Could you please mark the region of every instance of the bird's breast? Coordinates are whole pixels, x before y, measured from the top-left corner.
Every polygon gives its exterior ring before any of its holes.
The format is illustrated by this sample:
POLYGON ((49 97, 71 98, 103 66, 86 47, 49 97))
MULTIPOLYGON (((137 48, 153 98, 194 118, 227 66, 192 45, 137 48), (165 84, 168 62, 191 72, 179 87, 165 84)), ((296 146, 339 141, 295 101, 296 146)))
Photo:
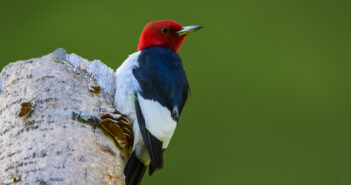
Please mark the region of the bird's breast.
POLYGON ((127 115, 129 119, 133 122, 136 118, 135 107, 135 93, 141 90, 137 80, 135 78, 133 74, 133 69, 137 67, 138 67, 138 62, 137 62, 140 52, 135 52, 128 57, 117 70, 116 75, 116 88, 115 99, 114 103, 116 108, 123 113, 127 115))

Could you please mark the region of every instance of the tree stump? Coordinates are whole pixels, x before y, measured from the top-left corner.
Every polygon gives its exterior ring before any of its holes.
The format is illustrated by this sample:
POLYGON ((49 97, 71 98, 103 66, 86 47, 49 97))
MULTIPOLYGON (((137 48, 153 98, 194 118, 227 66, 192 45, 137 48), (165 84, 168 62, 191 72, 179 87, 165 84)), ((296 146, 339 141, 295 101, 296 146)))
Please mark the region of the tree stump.
POLYGON ((113 107, 113 103, 115 88, 115 75, 113 70, 109 68, 98 60, 90 62, 74 54, 67 54, 64 49, 59 49, 51 54, 38 58, 11 63, 4 68, 0 74, 0 185, 15 184, 95 184, 124 184, 123 168, 126 158, 117 146, 115 139, 100 127, 100 114, 103 110, 113 107))

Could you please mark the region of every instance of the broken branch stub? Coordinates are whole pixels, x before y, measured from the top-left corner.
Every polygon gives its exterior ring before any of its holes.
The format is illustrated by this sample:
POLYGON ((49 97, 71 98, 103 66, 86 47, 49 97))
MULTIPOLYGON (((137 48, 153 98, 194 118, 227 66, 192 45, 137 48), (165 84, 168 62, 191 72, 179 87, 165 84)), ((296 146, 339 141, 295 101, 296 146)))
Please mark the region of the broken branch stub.
MULTIPOLYGON (((19 184, 124 184, 123 166, 126 161, 123 155, 123 150, 119 145, 118 137, 108 134, 112 131, 106 132, 100 125, 100 119, 101 111, 113 107, 112 103, 115 90, 115 72, 99 61, 90 62, 74 54, 68 55, 65 50, 59 49, 49 55, 33 59, 11 63, 4 68, 0 74, 0 181, 1 185, 16 183, 19 184)), ((123 126, 118 125, 124 134, 118 132, 124 143, 128 143, 132 133, 127 119, 120 114, 123 126)))

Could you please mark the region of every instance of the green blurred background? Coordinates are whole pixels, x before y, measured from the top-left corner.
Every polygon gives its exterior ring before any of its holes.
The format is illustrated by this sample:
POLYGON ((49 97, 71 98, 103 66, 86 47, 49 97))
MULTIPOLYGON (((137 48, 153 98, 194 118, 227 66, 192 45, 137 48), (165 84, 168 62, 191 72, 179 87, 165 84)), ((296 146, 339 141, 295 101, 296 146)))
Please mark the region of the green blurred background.
POLYGON ((13 61, 41 56, 49 53, 60 47, 65 48, 69 53, 74 52, 90 60, 99 59, 113 68, 117 68, 129 54, 136 51, 139 36, 145 24, 149 21, 161 19, 174 19, 184 25, 199 24, 205 27, 201 30, 188 36, 179 52, 183 60, 191 86, 191 97, 187 103, 174 137, 165 155, 165 169, 143 179, 143 185, 190 185, 194 184, 213 185, 330 185, 351 184, 350 137, 351 109, 350 66, 351 52, 351 17, 349 1, 274 0, 192 1, 78 1, 36 1, 0 0, 0 68, 13 61))

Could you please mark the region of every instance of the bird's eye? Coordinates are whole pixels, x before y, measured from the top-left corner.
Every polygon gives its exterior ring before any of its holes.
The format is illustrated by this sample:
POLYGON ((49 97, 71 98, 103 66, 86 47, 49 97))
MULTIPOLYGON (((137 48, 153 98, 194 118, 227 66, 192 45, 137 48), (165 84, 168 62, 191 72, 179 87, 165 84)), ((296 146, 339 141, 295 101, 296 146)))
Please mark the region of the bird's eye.
POLYGON ((162 26, 161 31, 163 34, 168 34, 169 33, 169 29, 164 27, 163 28, 162 26))

